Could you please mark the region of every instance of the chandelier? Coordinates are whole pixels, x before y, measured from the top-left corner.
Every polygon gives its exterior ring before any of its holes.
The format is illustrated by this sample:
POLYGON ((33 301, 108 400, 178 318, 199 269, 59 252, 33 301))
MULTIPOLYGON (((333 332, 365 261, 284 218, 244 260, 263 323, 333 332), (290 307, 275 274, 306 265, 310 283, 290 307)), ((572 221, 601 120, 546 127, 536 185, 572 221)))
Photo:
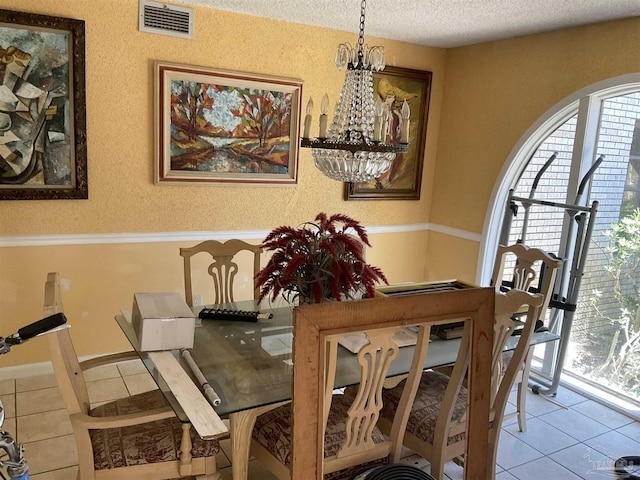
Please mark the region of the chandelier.
POLYGON ((389 105, 378 98, 374 103, 373 71, 381 71, 385 68, 384 48, 380 46, 370 47, 364 43, 365 14, 366 0, 362 0, 361 5, 360 26, 357 47, 353 47, 348 43, 343 43, 338 46, 335 63, 339 71, 346 67, 345 80, 334 113, 333 121, 327 126, 327 112, 329 101, 326 93, 321 102, 321 114, 319 120, 319 134, 317 138, 309 138, 312 119, 313 102, 310 98, 307 105, 301 147, 311 148, 315 166, 329 178, 344 182, 368 182, 378 178, 388 170, 397 153, 406 153, 408 149, 408 138, 410 110, 405 100, 402 107, 399 125, 391 125, 389 105), (392 138, 396 136, 386 134, 393 128, 399 132, 399 143, 392 143, 392 138))

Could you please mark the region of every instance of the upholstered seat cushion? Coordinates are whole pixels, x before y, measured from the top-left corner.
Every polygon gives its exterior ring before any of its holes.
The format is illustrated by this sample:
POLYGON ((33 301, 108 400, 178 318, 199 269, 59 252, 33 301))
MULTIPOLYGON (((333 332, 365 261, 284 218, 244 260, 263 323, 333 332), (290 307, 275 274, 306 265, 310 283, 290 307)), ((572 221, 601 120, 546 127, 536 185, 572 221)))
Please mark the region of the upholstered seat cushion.
MULTIPOLYGON (((442 373, 433 371, 423 372, 407 425, 406 430, 427 443, 432 444, 436 422, 448 383, 449 377, 442 373)), ((404 381, 394 388, 383 390, 383 408, 380 416, 392 422, 399 403, 404 385, 404 381)), ((455 405, 452 418, 454 422, 460 419, 466 409, 467 403, 467 389, 462 386, 455 405)), ((464 433, 448 438, 448 444, 452 444, 464 438, 464 433)))
MULTIPOLYGON (((507 351, 502 353, 501 370, 502 375, 504 375, 515 352, 512 350, 507 351)), ((519 370, 524 370, 525 366, 524 362, 522 365, 521 363, 519 370)))
MULTIPOLYGON (((177 460, 179 456, 182 433, 182 425, 176 417, 143 424, 115 429, 91 430, 90 434, 94 455, 94 461, 96 470, 108 469, 177 460)), ((135 413, 165 406, 168 404, 159 389, 149 392, 125 398, 99 406, 91 410, 89 414, 94 417, 105 417, 135 413)), ((213 456, 219 451, 219 443, 215 440, 203 440, 191 427, 191 438, 193 445, 191 452, 194 458, 213 456)))
MULTIPOLYGON (((252 435, 255 440, 287 467, 291 467, 291 451, 292 423, 291 404, 287 403, 258 417, 252 435)), ((352 399, 344 395, 337 394, 333 396, 325 434, 324 458, 335 455, 346 438, 345 425, 348 411, 352 403, 352 399)), ((357 474, 375 465, 386 463, 382 461, 359 465, 352 470, 348 469, 332 474, 325 475, 325 479, 344 478, 352 478, 357 474)), ((376 426, 371 434, 375 443, 382 443, 386 438, 376 426)))

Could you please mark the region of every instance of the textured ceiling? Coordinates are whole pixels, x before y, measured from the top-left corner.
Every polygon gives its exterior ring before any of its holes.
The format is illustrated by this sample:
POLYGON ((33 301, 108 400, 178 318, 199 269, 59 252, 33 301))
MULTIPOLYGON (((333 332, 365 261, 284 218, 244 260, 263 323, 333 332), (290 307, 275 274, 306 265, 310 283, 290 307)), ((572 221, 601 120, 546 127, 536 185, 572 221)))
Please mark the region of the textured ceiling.
MULTIPOLYGON (((366 25, 365 34, 417 44, 447 48, 595 23, 622 18, 640 16, 640 0, 369 0, 366 6, 366 25)), ((357 33, 359 26, 360 2, 356 0, 172 0, 182 3, 202 6, 299 23, 319 26, 357 33)))

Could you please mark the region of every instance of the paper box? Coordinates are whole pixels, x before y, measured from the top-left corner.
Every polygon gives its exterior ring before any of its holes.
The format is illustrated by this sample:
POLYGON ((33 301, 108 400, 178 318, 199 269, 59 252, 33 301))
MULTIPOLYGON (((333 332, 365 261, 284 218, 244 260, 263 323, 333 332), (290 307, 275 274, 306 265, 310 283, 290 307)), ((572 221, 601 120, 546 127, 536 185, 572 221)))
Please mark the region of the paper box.
POLYGON ((178 293, 134 293, 132 317, 132 325, 139 339, 141 351, 167 350, 193 347, 194 338, 195 318, 193 313, 178 293))

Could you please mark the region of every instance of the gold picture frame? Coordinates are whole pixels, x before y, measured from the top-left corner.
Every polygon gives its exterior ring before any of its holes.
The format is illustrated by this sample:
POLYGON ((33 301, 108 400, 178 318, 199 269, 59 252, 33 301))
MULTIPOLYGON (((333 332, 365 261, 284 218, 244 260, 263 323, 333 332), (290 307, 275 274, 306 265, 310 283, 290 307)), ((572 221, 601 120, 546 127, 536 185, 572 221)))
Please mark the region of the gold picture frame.
MULTIPOLYGON (((419 200, 422 180, 422 173, 425 150, 430 96, 432 80, 432 72, 389 66, 380 72, 374 72, 374 97, 390 103, 390 116, 399 117, 403 102, 406 100, 411 110, 409 133, 409 152, 397 154, 389 170, 378 179, 364 183, 345 183, 344 200, 419 200)), ((400 138, 390 131, 386 141, 390 143, 400 143, 400 138)), ((394 125, 393 118, 386 125, 394 125)))
POLYGON ((301 80, 161 62, 155 62, 155 103, 156 139, 155 184, 162 185, 263 184, 268 185, 290 185, 297 184, 300 105, 302 90, 301 80))

